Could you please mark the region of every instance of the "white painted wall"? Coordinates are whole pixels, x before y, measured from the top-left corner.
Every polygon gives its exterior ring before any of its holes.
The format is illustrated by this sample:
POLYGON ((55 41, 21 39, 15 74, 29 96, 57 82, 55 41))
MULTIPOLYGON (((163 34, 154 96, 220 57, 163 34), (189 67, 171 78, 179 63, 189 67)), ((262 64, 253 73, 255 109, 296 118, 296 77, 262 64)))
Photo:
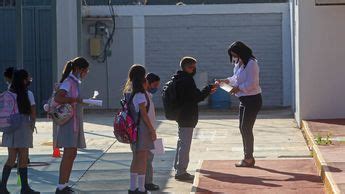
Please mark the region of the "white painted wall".
MULTIPOLYGON (((217 15, 240 14, 282 14, 282 58, 282 86, 283 93, 282 106, 291 106, 293 97, 292 76, 292 62, 291 37, 290 14, 290 5, 287 3, 260 3, 256 4, 237 4, 215 5, 199 5, 177 6, 172 5, 152 6, 113 6, 118 17, 132 17, 133 25, 133 62, 146 65, 148 53, 145 47, 146 40, 145 39, 147 32, 145 32, 145 18, 152 16, 190 16, 217 15)), ((83 17, 109 17, 109 10, 108 6, 83 6, 83 17)), ((268 41, 267 44, 271 44, 268 41)))
POLYGON ((345 118, 345 103, 343 102, 345 94, 345 64, 344 60, 345 48, 345 6, 315 6, 315 1, 307 0, 299 0, 296 9, 295 18, 296 16, 296 42, 295 46, 296 80, 296 120, 300 123, 301 119, 345 118))
POLYGON ((77 19, 77 0, 59 0, 56 2, 57 34, 57 79, 61 78, 62 73, 64 65, 66 61, 74 58, 78 55, 78 35, 77 31, 78 26, 77 19))

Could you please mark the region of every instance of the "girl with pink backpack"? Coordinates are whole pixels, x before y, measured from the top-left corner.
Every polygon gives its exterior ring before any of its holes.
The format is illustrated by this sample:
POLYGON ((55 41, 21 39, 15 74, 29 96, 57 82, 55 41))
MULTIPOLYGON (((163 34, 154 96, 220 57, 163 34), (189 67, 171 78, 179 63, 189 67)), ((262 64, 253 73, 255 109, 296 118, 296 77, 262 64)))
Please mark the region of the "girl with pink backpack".
MULTIPOLYGON (((13 98, 14 109, 13 113, 18 115, 17 123, 15 129, 7 130, 3 131, 2 142, 2 146, 8 148, 8 158, 3 168, 2 177, 0 188, 0 194, 8 194, 9 192, 7 189, 7 182, 9 178, 11 171, 15 164, 17 158, 18 156, 18 170, 21 180, 21 194, 39 194, 39 192, 32 190, 28 184, 28 168, 27 170, 28 162, 29 148, 33 148, 33 133, 35 128, 36 114, 36 108, 35 103, 34 96, 32 92, 28 90, 28 86, 29 86, 32 80, 27 71, 22 69, 14 72, 13 78, 10 86, 8 91, 4 92, 2 95, 6 93, 7 96, 12 96, 13 98)), ((13 124, 9 126, 13 129, 13 124)))
POLYGON ((148 112, 155 107, 150 106, 150 102, 149 95, 146 91, 148 86, 145 76, 146 75, 146 71, 144 67, 140 65, 133 65, 129 71, 127 82, 124 88, 123 92, 128 102, 129 107, 131 115, 134 121, 138 121, 137 124, 138 131, 137 132, 137 137, 136 141, 131 144, 131 148, 133 152, 133 157, 130 170, 130 188, 128 191, 129 194, 143 194, 147 193, 145 186, 145 178, 147 163, 148 152, 154 148, 154 142, 156 139, 156 131, 152 122, 153 119, 149 117, 148 112))
POLYGON ((64 105, 68 105, 72 110, 72 114, 67 120, 62 123, 58 124, 57 132, 56 136, 53 141, 54 147, 60 148, 64 148, 63 155, 60 167, 59 183, 56 190, 56 194, 67 194, 75 192, 68 185, 69 180, 75 158, 76 158, 78 148, 86 148, 85 138, 84 133, 83 127, 82 110, 82 100, 80 92, 80 89, 82 81, 87 75, 89 71, 89 64, 87 60, 81 57, 78 57, 68 62, 65 66, 58 90, 55 95, 54 100, 57 104, 64 105))

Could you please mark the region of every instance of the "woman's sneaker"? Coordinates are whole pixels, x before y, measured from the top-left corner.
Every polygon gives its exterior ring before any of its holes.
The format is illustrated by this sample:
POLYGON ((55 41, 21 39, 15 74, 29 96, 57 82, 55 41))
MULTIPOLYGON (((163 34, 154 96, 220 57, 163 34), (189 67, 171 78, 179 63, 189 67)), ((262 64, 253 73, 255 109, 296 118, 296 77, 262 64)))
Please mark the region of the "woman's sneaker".
POLYGON ((73 194, 74 192, 72 188, 67 186, 67 188, 66 186, 63 190, 59 190, 57 187, 55 194, 73 194))

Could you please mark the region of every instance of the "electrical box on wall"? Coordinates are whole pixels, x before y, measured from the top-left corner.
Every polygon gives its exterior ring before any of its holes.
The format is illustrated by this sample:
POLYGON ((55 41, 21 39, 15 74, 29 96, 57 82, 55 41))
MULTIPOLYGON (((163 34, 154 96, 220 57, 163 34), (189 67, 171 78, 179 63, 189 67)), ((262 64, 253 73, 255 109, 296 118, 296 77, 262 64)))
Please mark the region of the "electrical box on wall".
POLYGON ((99 57, 101 55, 102 49, 101 50, 102 46, 102 39, 98 37, 92 37, 92 39, 91 37, 89 41, 90 49, 90 56, 93 57, 99 57))

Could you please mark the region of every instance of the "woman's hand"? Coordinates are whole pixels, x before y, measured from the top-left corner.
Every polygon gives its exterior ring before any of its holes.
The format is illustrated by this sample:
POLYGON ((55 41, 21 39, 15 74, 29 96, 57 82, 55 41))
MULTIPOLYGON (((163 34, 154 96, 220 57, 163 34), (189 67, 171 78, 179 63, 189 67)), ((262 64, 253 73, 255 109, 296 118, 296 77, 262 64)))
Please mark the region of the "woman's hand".
POLYGON ((235 94, 239 92, 240 91, 239 87, 233 87, 231 91, 230 90, 230 94, 234 95, 235 94))
POLYGON ((155 141, 157 138, 156 130, 151 130, 150 132, 152 140, 153 141, 155 141))

